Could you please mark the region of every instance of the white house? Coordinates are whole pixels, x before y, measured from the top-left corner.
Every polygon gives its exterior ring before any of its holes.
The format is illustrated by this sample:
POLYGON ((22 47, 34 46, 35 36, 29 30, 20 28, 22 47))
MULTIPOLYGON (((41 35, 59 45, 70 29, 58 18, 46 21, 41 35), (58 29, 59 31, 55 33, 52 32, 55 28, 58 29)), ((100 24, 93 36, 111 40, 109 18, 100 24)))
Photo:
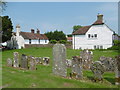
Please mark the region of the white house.
POLYGON ((112 46, 113 44, 113 37, 114 31, 111 30, 103 21, 103 15, 99 14, 98 16, 97 14, 97 19, 93 24, 89 26, 85 26, 72 33, 72 39, 73 37, 72 41, 73 39, 72 45, 73 43, 73 49, 106 49, 112 46))
POLYGON ((21 32, 20 27, 18 24, 16 27, 16 33, 13 33, 13 34, 10 41, 7 42, 7 47, 9 47, 11 49, 18 49, 25 48, 25 44, 48 44, 49 42, 48 37, 47 39, 46 35, 42 34, 40 34, 40 32, 37 28, 37 32, 35 33, 34 29, 31 29, 31 32, 21 32))

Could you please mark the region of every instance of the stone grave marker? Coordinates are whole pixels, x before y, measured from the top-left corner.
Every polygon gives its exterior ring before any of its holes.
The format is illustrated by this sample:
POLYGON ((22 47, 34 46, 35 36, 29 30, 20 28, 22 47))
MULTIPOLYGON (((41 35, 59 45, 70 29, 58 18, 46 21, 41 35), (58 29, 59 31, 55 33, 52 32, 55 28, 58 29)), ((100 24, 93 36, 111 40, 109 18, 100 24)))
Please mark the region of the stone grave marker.
POLYGON ((105 67, 100 61, 96 61, 91 65, 91 69, 94 74, 94 79, 97 81, 99 81, 103 79, 103 77, 102 76, 105 71, 105 67))
POLYGON ((12 61, 9 57, 7 60, 7 66, 12 67, 12 61))
POLYGON ((107 59, 105 56, 102 56, 98 59, 101 61, 103 61, 107 59))
POLYGON ((36 64, 35 57, 31 56, 28 57, 29 63, 29 70, 36 70, 37 68, 36 69, 36 64))
POLYGON ((84 69, 90 69, 91 63, 92 65, 93 52, 88 50, 84 50, 80 52, 80 57, 82 58, 83 68, 84 69))
POLYGON ((118 55, 117 57, 116 55, 115 63, 116 67, 115 68, 115 83, 116 85, 120 85, 120 55, 118 55))
POLYGON ((18 52, 14 52, 13 54, 14 58, 13 67, 19 67, 19 53, 18 52))
POLYGON ((53 74, 60 76, 62 76, 66 77, 67 73, 67 69, 65 68, 67 68, 66 63, 66 49, 65 45, 61 44, 55 44, 53 47, 53 74))
POLYGON ((21 68, 29 69, 28 68, 28 57, 24 54, 22 54, 21 59, 21 68))
POLYGON ((50 57, 43 57, 43 65, 49 65, 50 61, 50 57))
POLYGON ((36 64, 40 64, 41 57, 35 57, 36 64))
POLYGON ((72 60, 68 59, 66 59, 66 63, 67 67, 71 67, 72 65, 72 60))
POLYGON ((41 57, 39 57, 39 63, 42 64, 43 64, 43 58, 41 57))
POLYGON ((75 75, 76 73, 75 78, 80 79, 82 79, 83 75, 82 70, 82 59, 81 58, 77 56, 73 56, 72 61, 72 69, 71 67, 72 71, 72 76, 74 73, 75 75))
POLYGON ((114 59, 110 57, 106 57, 102 56, 102 58, 101 56, 99 61, 105 66, 105 70, 108 71, 114 71, 115 69, 115 60, 114 59))

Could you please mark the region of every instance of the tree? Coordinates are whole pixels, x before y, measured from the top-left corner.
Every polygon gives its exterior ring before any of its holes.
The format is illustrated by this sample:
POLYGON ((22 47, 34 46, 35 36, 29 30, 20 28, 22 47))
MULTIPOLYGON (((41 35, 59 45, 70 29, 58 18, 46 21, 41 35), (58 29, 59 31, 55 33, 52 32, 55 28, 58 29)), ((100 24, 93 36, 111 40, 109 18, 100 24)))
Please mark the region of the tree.
POLYGON ((11 36, 12 36, 12 32, 13 28, 11 18, 10 20, 9 16, 5 16, 1 17, 0 15, 0 18, 2 18, 2 42, 7 42, 5 41, 10 40, 11 36))
POLYGON ((4 0, 0 0, 0 13, 1 13, 5 10, 6 6, 7 1, 6 3, 4 0))
POLYGON ((77 25, 73 26, 73 32, 74 32, 80 28, 82 28, 82 26, 80 25, 77 25))
POLYGON ((66 37, 66 35, 62 32, 64 31, 57 31, 57 30, 53 32, 52 31, 50 32, 45 33, 45 34, 48 38, 50 40, 57 40, 58 41, 63 40, 67 40, 66 37))

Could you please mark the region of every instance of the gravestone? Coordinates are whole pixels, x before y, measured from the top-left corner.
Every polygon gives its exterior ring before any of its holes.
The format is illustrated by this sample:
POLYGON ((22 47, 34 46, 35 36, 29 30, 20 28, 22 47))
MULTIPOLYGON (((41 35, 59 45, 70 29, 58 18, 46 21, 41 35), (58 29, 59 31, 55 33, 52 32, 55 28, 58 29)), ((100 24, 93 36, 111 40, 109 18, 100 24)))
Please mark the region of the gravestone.
POLYGON ((50 61, 50 58, 48 57, 43 57, 43 65, 49 65, 50 61))
POLYGON ((82 79, 83 75, 82 70, 82 59, 81 58, 77 56, 73 56, 72 61, 72 74, 76 74, 76 77, 74 78, 81 79, 82 79))
POLYGON ((90 69, 91 63, 92 65, 93 52, 85 49, 86 50, 81 51, 80 54, 81 59, 82 57, 83 69, 90 69))
POLYGON ((72 60, 68 59, 66 59, 66 63, 67 67, 71 67, 72 65, 72 60))
POLYGON ((102 80, 104 78, 102 76, 105 71, 105 67, 100 61, 96 61, 91 65, 91 69, 94 74, 94 78, 97 82, 97 80, 102 80))
POLYGON ((21 59, 21 68, 29 69, 28 68, 28 57, 24 54, 22 54, 21 59))
POLYGON ((67 73, 67 69, 65 68, 67 68, 66 63, 66 47, 62 44, 55 44, 53 47, 53 74, 60 76, 62 76, 66 77, 67 73))
POLYGON ((39 64, 43 64, 43 60, 42 57, 39 57, 39 64))
POLYGON ((108 71, 114 71, 115 69, 115 60, 114 59, 110 57, 106 57, 102 56, 102 58, 101 56, 99 61, 105 66, 105 70, 108 71))
POLYGON ((120 85, 120 55, 118 56, 116 56, 115 63, 116 67, 115 68, 115 83, 116 85, 120 85))
POLYGON ((40 64, 41 61, 41 57, 35 57, 36 64, 40 64))
POLYGON ((12 61, 9 57, 7 60, 7 66, 12 67, 12 61))
POLYGON ((28 57, 29 66, 29 70, 36 70, 37 68, 36 69, 36 64, 35 57, 31 56, 28 57))
POLYGON ((13 67, 19 67, 19 53, 18 52, 14 52, 13 54, 14 58, 13 67))

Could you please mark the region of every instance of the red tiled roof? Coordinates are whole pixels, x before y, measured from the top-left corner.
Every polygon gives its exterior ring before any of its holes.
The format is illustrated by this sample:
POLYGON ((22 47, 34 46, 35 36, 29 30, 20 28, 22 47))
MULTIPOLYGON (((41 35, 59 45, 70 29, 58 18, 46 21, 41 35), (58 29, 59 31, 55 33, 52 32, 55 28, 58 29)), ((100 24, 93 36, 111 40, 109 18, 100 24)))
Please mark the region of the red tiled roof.
POLYGON ((76 35, 83 35, 88 31, 91 26, 92 25, 88 26, 84 26, 73 33, 71 34, 76 35))
POLYGON ((28 32, 20 32, 20 35, 23 36, 24 39, 43 39, 41 40, 45 39, 43 40, 48 40, 47 36, 43 34, 34 33, 28 32))
POLYGON ((72 40, 72 37, 67 37, 67 40, 72 40))
POLYGON ((97 14, 97 20, 90 26, 85 26, 79 29, 73 33, 71 34, 76 35, 84 35, 89 29, 92 25, 103 25, 104 24, 103 19, 103 15, 99 14, 98 16, 97 14))
POLYGON ((101 20, 99 20, 95 21, 92 25, 101 25, 105 23, 101 20))

